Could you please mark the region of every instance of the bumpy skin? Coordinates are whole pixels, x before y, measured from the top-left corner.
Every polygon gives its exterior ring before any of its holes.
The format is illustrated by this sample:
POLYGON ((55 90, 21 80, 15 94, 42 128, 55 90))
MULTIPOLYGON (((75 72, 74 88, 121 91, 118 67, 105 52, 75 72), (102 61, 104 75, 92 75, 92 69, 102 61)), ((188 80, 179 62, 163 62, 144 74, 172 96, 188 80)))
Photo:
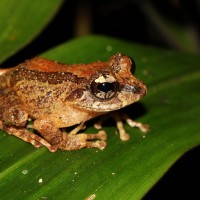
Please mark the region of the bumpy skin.
POLYGON ((127 56, 118 53, 110 58, 108 62, 101 62, 99 61, 88 64, 81 64, 67 65, 41 58, 34 58, 7 70, 0 70, 0 129, 18 137, 32 144, 36 147, 42 146, 46 146, 50 151, 54 152, 58 148, 64 150, 75 150, 86 147, 87 148, 96 147, 102 149, 106 147, 106 134, 102 131, 96 134, 75 134, 83 128, 83 123, 88 120, 111 111, 120 109, 141 99, 146 93, 146 86, 134 76, 132 75, 131 70, 132 63, 131 59, 127 56), (31 119, 33 122, 32 128, 38 131, 41 137, 28 131, 27 127, 27 121, 31 119), (60 129, 68 127, 80 124, 75 130, 68 134, 60 129))

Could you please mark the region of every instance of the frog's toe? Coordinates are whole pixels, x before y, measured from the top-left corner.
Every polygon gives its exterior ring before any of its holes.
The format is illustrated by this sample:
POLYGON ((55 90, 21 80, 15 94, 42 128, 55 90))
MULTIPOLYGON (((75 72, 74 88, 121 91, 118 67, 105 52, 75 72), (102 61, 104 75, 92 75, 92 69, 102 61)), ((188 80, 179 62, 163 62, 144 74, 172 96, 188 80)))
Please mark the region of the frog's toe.
POLYGON ((130 139, 130 135, 123 130, 119 130, 120 134, 120 139, 123 141, 128 141, 130 139))
POLYGON ((100 130, 102 131, 98 131, 100 132, 96 135, 98 135, 97 138, 98 139, 103 140, 103 141, 107 140, 107 135, 105 131, 104 130, 100 130))
POLYGON ((104 150, 106 147, 107 143, 104 141, 98 140, 94 142, 86 142, 86 148, 97 148, 101 150, 104 150))

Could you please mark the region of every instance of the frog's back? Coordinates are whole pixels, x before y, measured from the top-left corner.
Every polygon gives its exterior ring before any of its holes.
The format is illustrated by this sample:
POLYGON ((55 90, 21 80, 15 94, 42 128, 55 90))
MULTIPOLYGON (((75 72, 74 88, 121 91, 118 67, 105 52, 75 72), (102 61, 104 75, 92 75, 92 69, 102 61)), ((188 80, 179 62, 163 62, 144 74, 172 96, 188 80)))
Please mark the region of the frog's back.
POLYGON ((7 107, 14 106, 9 104, 18 104, 26 110, 32 115, 39 115, 36 111, 45 112, 49 112, 53 105, 58 104, 62 104, 69 95, 70 91, 74 88, 80 88, 85 82, 85 78, 79 78, 71 73, 70 72, 61 70, 61 68, 67 67, 61 64, 57 66, 59 69, 52 71, 51 64, 54 63, 53 61, 49 61, 45 59, 40 58, 36 58, 21 64, 16 67, 7 70, 7 72, 0 75, 0 107, 5 107, 6 104, 7 107), (48 70, 44 68, 50 67, 51 68, 48 70), (34 112, 34 114, 29 112, 34 112))
POLYGON ((4 72, 6 73, 1 73, 0 78, 0 105, 4 104, 3 103, 3 99, 7 98, 7 97, 10 93, 10 73, 8 73, 4 72))

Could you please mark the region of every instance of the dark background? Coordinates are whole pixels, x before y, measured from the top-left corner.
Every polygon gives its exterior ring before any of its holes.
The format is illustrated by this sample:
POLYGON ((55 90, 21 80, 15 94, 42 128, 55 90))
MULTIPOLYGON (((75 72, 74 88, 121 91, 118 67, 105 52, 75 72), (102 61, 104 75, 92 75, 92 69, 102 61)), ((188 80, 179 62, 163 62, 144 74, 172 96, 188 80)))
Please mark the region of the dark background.
MULTIPOLYGON (((181 51, 186 51, 199 54, 200 50, 199 36, 200 32, 200 0, 150 0, 152 1, 138 0, 69 0, 64 2, 53 21, 48 25, 41 35, 36 38, 33 42, 8 61, 4 63, 4 66, 13 66, 50 48, 61 43, 82 35, 93 34, 101 34, 115 37, 137 43, 181 51), (189 38, 194 45, 192 48, 183 48, 183 46, 171 32, 171 27, 166 25, 168 22, 172 23, 180 29, 184 33, 190 33, 189 38)), ((145 200, 170 199, 198 199, 200 191, 199 177, 200 163, 200 147, 197 147, 186 154, 176 162, 158 183, 147 194, 143 199, 145 200)))
POLYGON ((160 47, 174 50, 191 52, 196 54, 200 54, 200 2, 199 0, 116 0, 66 0, 58 12, 53 20, 33 42, 10 59, 4 63, 4 67, 14 66, 28 58, 35 56, 54 46, 79 36, 91 34, 101 34, 119 38, 138 43, 160 47), (180 42, 179 39, 183 35, 187 35, 187 40, 191 41, 188 47, 184 45, 184 42, 180 42), (179 36, 173 34, 175 29, 179 30, 179 36))

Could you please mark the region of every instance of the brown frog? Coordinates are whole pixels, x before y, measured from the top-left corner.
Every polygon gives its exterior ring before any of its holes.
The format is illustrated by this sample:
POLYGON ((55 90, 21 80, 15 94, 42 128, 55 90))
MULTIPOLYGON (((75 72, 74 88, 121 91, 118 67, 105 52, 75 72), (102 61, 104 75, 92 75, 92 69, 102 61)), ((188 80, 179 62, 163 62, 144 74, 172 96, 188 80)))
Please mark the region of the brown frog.
MULTIPOLYGON (((141 99, 146 93, 147 89, 143 82, 139 81, 131 72, 132 61, 128 56, 117 53, 110 58, 108 62, 103 62, 99 61, 88 64, 80 64, 68 65, 42 58, 37 57, 26 61, 13 68, 4 70, 0 70, 0 129, 23 140, 30 143, 36 147, 45 146, 52 152, 55 152, 58 148, 64 150, 77 150, 83 148, 91 148, 95 147, 101 149, 106 148, 106 133, 102 129, 95 134, 77 133, 84 128, 84 122, 95 117, 120 109, 141 99), (74 125, 79 125, 67 134, 63 128, 69 127, 74 125), (39 134, 32 133, 29 128, 36 130, 39 134), (27 125, 29 120, 33 121, 33 125, 27 125)), ((130 138, 123 128, 121 119, 115 116, 121 139, 126 141, 130 138)), ((148 126, 131 120, 125 116, 125 118, 129 125, 138 127, 144 132, 148 131, 148 126)), ((101 128, 100 123, 95 127, 101 128)))

